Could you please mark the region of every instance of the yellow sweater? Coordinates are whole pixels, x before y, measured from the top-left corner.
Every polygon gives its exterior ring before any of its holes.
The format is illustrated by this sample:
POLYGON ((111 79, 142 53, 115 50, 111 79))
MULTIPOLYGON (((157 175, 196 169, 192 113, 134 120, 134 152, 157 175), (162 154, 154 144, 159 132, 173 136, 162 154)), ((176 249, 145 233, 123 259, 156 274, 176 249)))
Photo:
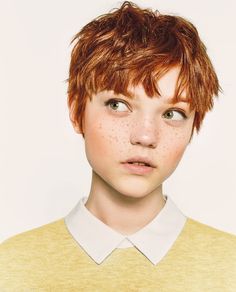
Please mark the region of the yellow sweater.
POLYGON ((236 292, 236 236, 215 229, 192 219, 188 218, 182 231, 170 250, 164 258, 155 266, 141 253, 134 247, 117 249, 100 265, 96 264, 84 251, 73 238, 68 231, 63 218, 38 228, 16 235, 0 244, 0 292, 11 291, 17 292, 40 291, 60 292, 87 291, 91 292, 102 291, 130 292, 134 291, 144 292, 148 291, 153 292, 179 292, 236 292))

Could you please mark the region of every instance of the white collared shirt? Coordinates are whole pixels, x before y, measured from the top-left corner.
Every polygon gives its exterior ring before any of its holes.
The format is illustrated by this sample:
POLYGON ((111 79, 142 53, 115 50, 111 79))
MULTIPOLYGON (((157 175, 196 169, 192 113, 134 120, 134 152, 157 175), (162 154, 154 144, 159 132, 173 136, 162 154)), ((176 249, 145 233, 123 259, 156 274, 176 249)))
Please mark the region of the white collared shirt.
POLYGON ((166 202, 164 206, 154 219, 141 229, 131 235, 123 235, 114 230, 99 219, 88 210, 85 205, 88 197, 82 197, 77 204, 65 218, 65 223, 70 233, 77 242, 84 250, 97 264, 101 264, 116 248, 125 248, 134 246, 155 265, 166 255, 181 232, 187 219, 173 202, 169 196, 165 196, 166 202))

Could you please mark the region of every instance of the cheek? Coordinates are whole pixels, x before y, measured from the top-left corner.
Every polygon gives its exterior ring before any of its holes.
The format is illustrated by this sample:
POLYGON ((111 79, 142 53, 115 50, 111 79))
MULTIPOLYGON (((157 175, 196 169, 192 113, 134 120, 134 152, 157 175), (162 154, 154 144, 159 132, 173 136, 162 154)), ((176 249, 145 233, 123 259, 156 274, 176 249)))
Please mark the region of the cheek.
POLYGON ((161 151, 163 160, 169 163, 174 166, 178 166, 177 165, 181 159, 186 149, 190 137, 184 133, 180 133, 177 131, 173 134, 169 137, 170 138, 166 137, 165 141, 162 145, 162 147, 161 151))
POLYGON ((107 156, 106 155, 108 154, 107 151, 106 145, 108 145, 107 137, 104 133, 101 122, 92 121, 94 122, 90 125, 94 125, 93 126, 86 129, 85 134, 85 147, 88 159, 90 158, 97 157, 101 157, 101 155, 107 156))
POLYGON ((181 159, 185 151, 186 147, 186 145, 177 145, 174 150, 170 155, 170 160, 174 163, 172 164, 177 165, 181 159))
POLYGON ((97 115, 95 119, 91 117, 86 119, 86 125, 90 125, 85 128, 85 145, 87 156, 95 159, 98 157, 103 157, 104 160, 107 157, 114 156, 119 151, 124 147, 125 143, 123 143, 125 134, 124 127, 118 123, 117 119, 106 118, 106 117, 97 115))

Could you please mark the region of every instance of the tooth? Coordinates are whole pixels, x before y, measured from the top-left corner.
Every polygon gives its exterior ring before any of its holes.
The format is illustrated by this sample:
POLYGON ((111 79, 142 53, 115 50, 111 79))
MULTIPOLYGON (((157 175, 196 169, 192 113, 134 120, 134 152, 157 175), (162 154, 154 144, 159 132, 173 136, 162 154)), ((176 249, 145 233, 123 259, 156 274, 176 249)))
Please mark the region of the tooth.
POLYGON ((132 164, 140 165, 144 165, 145 167, 145 163, 139 162, 135 162, 132 164))
POLYGON ((145 166, 151 166, 149 164, 141 162, 127 162, 130 164, 140 165, 145 166))

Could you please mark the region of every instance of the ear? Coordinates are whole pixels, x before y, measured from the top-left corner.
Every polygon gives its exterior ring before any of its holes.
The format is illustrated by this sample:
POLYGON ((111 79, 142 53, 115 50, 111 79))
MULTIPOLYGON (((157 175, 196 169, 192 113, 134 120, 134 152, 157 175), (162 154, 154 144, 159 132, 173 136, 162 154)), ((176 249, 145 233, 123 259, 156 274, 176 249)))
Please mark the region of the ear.
POLYGON ((73 128, 74 128, 75 132, 79 134, 83 134, 83 132, 80 128, 79 125, 80 124, 76 121, 71 120, 73 128))
POLYGON ((79 124, 76 118, 75 117, 75 101, 73 101, 69 107, 69 117, 73 127, 76 133, 81 134, 83 134, 83 131, 80 129, 79 124))

